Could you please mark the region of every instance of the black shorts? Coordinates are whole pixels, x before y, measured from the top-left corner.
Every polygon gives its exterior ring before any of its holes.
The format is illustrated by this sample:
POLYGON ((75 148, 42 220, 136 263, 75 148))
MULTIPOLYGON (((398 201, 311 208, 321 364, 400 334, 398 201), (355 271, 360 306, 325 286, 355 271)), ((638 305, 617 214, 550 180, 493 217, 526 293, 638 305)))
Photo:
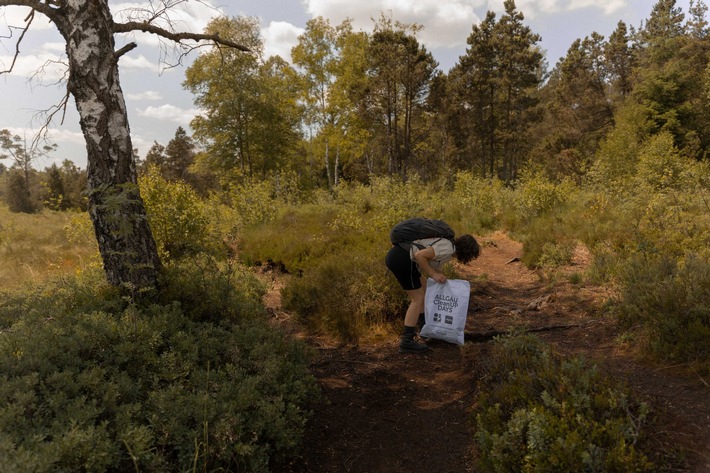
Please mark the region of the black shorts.
POLYGON ((386 266, 394 275, 404 290, 415 290, 422 287, 421 278, 421 274, 416 263, 411 260, 409 252, 402 248, 398 245, 394 245, 388 252, 385 259, 386 266))

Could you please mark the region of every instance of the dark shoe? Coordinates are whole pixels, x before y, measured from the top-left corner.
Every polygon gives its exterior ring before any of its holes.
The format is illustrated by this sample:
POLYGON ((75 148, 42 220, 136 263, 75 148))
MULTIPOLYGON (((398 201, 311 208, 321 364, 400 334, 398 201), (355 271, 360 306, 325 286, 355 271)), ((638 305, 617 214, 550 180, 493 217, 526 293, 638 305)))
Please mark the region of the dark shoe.
POLYGON ((428 351, 429 347, 424 343, 420 343, 412 338, 407 338, 403 337, 400 342, 399 349, 399 353, 423 353, 428 351))

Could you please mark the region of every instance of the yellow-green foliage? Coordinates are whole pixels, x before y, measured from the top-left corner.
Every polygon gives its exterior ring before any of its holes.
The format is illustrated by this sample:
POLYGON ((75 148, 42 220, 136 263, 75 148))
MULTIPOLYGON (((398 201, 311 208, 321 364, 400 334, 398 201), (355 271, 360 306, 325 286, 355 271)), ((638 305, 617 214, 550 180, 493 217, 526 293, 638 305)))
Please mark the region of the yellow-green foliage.
POLYGON ((243 225, 250 225, 273 220, 276 216, 278 204, 274 197, 271 183, 267 181, 261 181, 253 179, 241 184, 234 185, 230 192, 230 197, 231 205, 237 213, 243 225))
POLYGON ((629 186, 629 179, 635 174, 639 148, 647 136, 649 127, 644 109, 641 105, 629 102, 618 110, 615 119, 616 125, 603 141, 597 154, 597 160, 590 171, 589 176, 594 184, 604 189, 611 194, 623 193, 629 186))
POLYGON ((287 212, 276 221, 245 230, 239 255, 247 261, 276 263, 290 273, 283 291, 283 305, 293 311, 313 329, 333 334, 345 340, 356 340, 367 328, 381 324, 402 307, 404 295, 389 275, 383 263, 385 254, 391 245, 386 234, 367 227, 368 218, 363 218, 363 226, 356 228, 332 223, 341 216, 336 205, 316 205, 310 204, 287 212))
POLYGON ((458 211, 463 222, 467 223, 469 228, 481 228, 487 230, 495 230, 501 227, 505 214, 509 212, 512 201, 512 190, 506 187, 500 179, 484 179, 476 177, 471 172, 460 172, 456 174, 453 193, 447 200, 453 207, 452 211, 458 211))
POLYGON ((533 171, 523 175, 516 187, 515 202, 516 208, 519 214, 519 219, 525 222, 550 213, 554 211, 558 211, 565 206, 577 189, 573 182, 569 180, 562 181, 561 183, 554 183, 547 178, 540 172, 533 171))
POLYGON ((157 168, 151 167, 139 180, 140 191, 145 204, 149 222, 161 256, 165 258, 177 258, 204 249, 206 242, 208 218, 203 204, 195 191, 187 184, 181 181, 173 182, 168 181, 163 178, 157 168))
MULTIPOLYGON (((408 218, 422 215, 440 218, 449 204, 431 184, 425 184, 415 174, 405 183, 395 177, 379 177, 373 176, 369 185, 365 185, 358 183, 342 183, 335 189, 333 201, 338 207, 338 214, 329 224, 335 228, 346 228, 356 232, 362 228, 373 228, 378 231, 388 233, 390 228, 399 221, 408 218)), ((452 206, 457 205, 453 201, 452 206)))
POLYGON ((497 339, 485 376, 481 377, 475 411, 477 428, 477 437, 481 453, 481 472, 539 472, 548 471, 565 472, 600 471, 607 472, 652 471, 653 466, 639 447, 644 423, 648 414, 647 406, 634 400, 626 390, 580 358, 564 358, 557 355, 532 335, 517 335, 497 339))
POLYGON ((638 240, 645 248, 653 247, 655 251, 681 258, 689 253, 710 257, 710 168, 707 163, 699 162, 679 155, 669 134, 662 134, 650 140, 640 153, 638 172, 634 180, 635 197, 638 219, 638 240))

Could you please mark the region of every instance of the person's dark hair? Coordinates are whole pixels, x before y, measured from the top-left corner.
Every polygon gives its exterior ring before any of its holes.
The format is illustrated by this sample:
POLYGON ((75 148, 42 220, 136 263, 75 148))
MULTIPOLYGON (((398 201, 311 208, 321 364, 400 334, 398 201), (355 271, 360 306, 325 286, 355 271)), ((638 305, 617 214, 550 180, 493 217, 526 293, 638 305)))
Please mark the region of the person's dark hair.
POLYGON ((454 239, 455 251, 455 256, 457 260, 464 264, 465 264, 478 257, 480 253, 480 247, 474 236, 467 234, 461 236, 454 239))

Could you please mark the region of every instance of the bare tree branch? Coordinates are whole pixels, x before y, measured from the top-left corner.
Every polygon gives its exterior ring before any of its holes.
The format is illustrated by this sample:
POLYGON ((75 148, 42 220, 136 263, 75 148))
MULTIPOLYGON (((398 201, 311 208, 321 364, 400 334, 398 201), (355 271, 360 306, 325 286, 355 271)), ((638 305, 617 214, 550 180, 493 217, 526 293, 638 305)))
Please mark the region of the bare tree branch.
POLYGON ((50 130, 49 126, 55 115, 61 112, 61 118, 60 125, 63 125, 66 114, 66 111, 70 96, 70 93, 68 87, 65 94, 58 104, 53 105, 50 109, 42 111, 37 114, 42 117, 42 125, 37 133, 34 137, 31 144, 32 149, 38 148, 40 141, 49 142, 48 134, 50 130))
MULTIPOLYGON (((13 56, 12 62, 7 70, 1 70, 0 73, 1 74, 11 73, 15 65, 18 57, 20 53, 20 45, 32 22, 34 18, 34 14, 35 10, 33 8, 25 19, 25 26, 22 28, 10 26, 10 32, 14 28, 22 30, 20 35, 15 44, 15 52, 13 56)), ((10 38, 12 35, 10 33, 10 38)))
POLYGON ((118 50, 114 53, 115 59, 117 60, 123 55, 136 48, 137 47, 137 43, 133 42, 127 44, 118 50))
POLYGON ((128 22, 126 23, 114 23, 114 32, 127 33, 135 31, 140 31, 150 33, 181 44, 185 41, 193 41, 197 42, 204 41, 211 41, 216 44, 225 46, 247 52, 252 52, 249 48, 229 40, 221 38, 218 34, 204 34, 184 32, 175 33, 146 22, 128 22))
POLYGON ((53 19, 54 13, 59 7, 63 6, 64 0, 48 0, 44 1, 38 0, 0 0, 0 6, 22 6, 29 7, 47 16, 51 19, 53 19))

